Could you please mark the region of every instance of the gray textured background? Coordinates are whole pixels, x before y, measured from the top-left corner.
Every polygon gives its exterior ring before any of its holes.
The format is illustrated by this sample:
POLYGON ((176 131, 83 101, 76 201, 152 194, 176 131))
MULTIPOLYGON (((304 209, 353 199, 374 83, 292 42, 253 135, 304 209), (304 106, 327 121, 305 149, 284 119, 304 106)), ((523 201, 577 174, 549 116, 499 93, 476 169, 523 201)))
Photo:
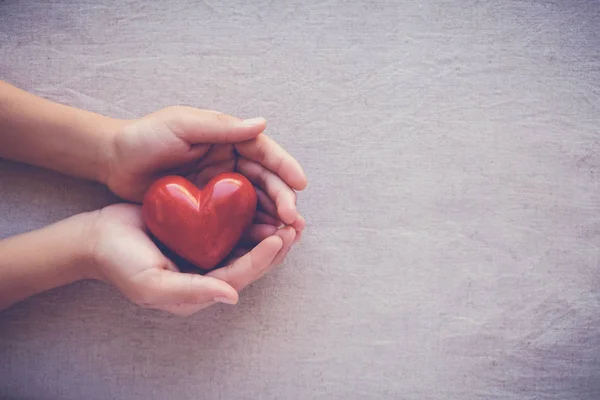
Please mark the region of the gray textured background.
MULTIPOLYGON (((295 248, 284 266, 244 292, 239 307, 217 306, 186 320, 135 307, 106 285, 84 282, 40 295, 0 314, 0 396, 28 399, 158 399, 599 399, 600 393, 600 2, 596 1, 518 1, 432 0, 397 2, 321 1, 276 2, 156 1, 0 1, 0 78, 48 98, 118 117, 136 117, 168 105, 182 104, 215 109, 241 116, 263 115, 270 121, 268 132, 302 162, 311 184, 298 203, 309 224, 303 243, 295 248)), ((26 231, 114 201, 103 187, 4 161, 0 165, 0 236, 26 231)))

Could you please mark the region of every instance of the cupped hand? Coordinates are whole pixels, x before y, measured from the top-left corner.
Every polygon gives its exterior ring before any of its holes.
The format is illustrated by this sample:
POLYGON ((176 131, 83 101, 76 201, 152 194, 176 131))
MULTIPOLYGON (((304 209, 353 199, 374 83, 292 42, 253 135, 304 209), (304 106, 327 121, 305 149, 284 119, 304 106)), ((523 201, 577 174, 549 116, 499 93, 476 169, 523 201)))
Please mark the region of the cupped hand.
POLYGON ((140 202, 146 189, 159 177, 170 174, 184 175, 201 187, 211 178, 219 173, 235 171, 243 174, 256 186, 262 211, 260 215, 265 223, 274 222, 270 217, 286 225, 292 225, 300 233, 305 223, 296 210, 296 192, 304 189, 308 183, 303 170, 297 161, 273 140, 264 134, 266 122, 263 118, 244 120, 219 112, 180 106, 163 109, 140 119, 123 122, 110 140, 107 179, 107 185, 116 194, 127 201, 140 202))
POLYGON ((91 275, 97 279, 110 283, 134 303, 144 307, 164 310, 177 315, 187 316, 218 302, 233 304, 238 302, 240 290, 258 279, 275 266, 283 261, 296 238, 296 231, 291 227, 278 228, 263 224, 254 224, 249 234, 222 267, 214 270, 205 275, 181 272, 176 264, 163 254, 148 235, 141 216, 141 207, 133 204, 115 204, 100 210, 91 227, 91 232, 93 243, 93 266, 91 275), (254 247, 249 250, 245 246, 254 247))

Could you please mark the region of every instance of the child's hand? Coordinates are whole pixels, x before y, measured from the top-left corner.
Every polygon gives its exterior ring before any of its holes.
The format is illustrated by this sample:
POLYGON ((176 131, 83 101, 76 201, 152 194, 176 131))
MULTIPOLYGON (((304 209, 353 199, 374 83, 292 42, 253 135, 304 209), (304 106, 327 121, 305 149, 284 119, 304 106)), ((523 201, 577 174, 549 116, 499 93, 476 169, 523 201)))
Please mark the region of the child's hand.
POLYGON ((0 157, 46 168, 63 173, 106 183, 114 193, 129 201, 140 202, 149 185, 164 174, 178 174, 186 176, 200 186, 220 172, 235 171, 242 173, 256 186, 260 208, 250 242, 261 242, 248 253, 229 265, 204 276, 180 273, 172 262, 165 257, 146 234, 140 215, 140 206, 118 205, 62 221, 45 228, 0 242, 0 309, 31 295, 84 278, 95 277, 110 282, 136 303, 181 314, 190 314, 217 301, 236 303, 239 290, 259 277, 271 267, 281 262, 294 242, 300 238, 305 222, 296 209, 296 191, 306 188, 306 178, 298 162, 263 133, 266 122, 262 119, 243 120, 221 113, 185 107, 170 107, 137 120, 123 121, 45 100, 0 81, 0 157), (95 267, 83 268, 91 252, 95 267), (83 232, 92 233, 92 241, 83 232), (282 224, 292 227, 277 229, 282 224))
POLYGON ((0 157, 39 166, 78 177, 97 180, 108 185, 115 194, 129 201, 141 202, 144 193, 151 183, 161 176, 174 173, 187 176, 201 187, 211 177, 221 172, 236 170, 249 178, 257 188, 261 206, 285 225, 292 225, 298 232, 302 231, 304 220, 297 214, 294 191, 306 188, 306 177, 297 161, 263 133, 266 123, 262 118, 243 121, 230 115, 188 107, 170 107, 136 120, 123 121, 52 102, 23 91, 0 80, 0 157))
POLYGON ((272 209, 280 221, 301 231, 304 223, 299 217, 295 206, 296 196, 294 190, 303 190, 306 185, 306 178, 302 169, 296 160, 271 139, 262 133, 267 122, 261 118, 244 121, 229 115, 187 107, 169 107, 140 119, 123 123, 110 141, 108 167, 106 183, 114 193, 127 200, 139 202, 148 186, 160 176, 173 173, 187 176, 201 186, 218 173, 235 170, 243 174, 257 186, 260 201, 264 209, 272 209))
POLYGON ((272 267, 281 263, 287 254, 296 236, 296 231, 290 227, 279 229, 262 225, 255 225, 251 231, 252 241, 261 242, 248 253, 244 255, 237 251, 239 258, 230 261, 227 266, 215 270, 205 275, 181 273, 174 263, 163 255, 146 233, 141 217, 141 207, 133 205, 119 204, 107 207, 99 212, 91 228, 91 234, 94 245, 92 276, 112 284, 133 302, 141 306, 163 310, 179 315, 190 315, 217 302, 237 303, 239 291, 259 278, 272 267))

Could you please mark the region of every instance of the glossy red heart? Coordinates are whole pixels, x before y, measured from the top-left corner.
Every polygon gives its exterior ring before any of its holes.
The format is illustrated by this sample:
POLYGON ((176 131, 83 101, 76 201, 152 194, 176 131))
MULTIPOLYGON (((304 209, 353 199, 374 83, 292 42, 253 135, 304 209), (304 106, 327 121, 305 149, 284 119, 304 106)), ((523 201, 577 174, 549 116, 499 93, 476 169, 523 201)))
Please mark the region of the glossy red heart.
POLYGON ((150 232, 167 247, 199 268, 205 270, 212 269, 230 253, 252 223, 256 209, 257 199, 254 187, 244 176, 237 173, 222 173, 215 177, 201 190, 188 180, 179 176, 169 176, 161 178, 152 184, 144 196, 142 209, 143 219, 150 232))

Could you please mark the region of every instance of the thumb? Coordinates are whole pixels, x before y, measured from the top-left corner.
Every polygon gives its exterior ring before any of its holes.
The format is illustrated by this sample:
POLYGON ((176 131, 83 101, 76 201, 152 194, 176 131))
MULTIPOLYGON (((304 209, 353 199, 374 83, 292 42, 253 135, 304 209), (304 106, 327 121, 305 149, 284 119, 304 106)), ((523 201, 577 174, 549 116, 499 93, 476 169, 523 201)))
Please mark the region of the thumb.
POLYGON ((225 282, 214 278, 193 274, 177 272, 169 270, 154 270, 148 277, 141 282, 144 288, 146 302, 153 304, 176 304, 180 303, 197 304, 209 303, 214 301, 232 304, 236 304, 239 298, 237 292, 232 286, 225 282))
POLYGON ((190 144, 213 143, 237 143, 253 139, 265 130, 267 121, 263 118, 255 118, 243 120, 230 115, 208 110, 203 110, 190 107, 180 106, 166 108, 159 112, 164 122, 176 136, 190 144))

